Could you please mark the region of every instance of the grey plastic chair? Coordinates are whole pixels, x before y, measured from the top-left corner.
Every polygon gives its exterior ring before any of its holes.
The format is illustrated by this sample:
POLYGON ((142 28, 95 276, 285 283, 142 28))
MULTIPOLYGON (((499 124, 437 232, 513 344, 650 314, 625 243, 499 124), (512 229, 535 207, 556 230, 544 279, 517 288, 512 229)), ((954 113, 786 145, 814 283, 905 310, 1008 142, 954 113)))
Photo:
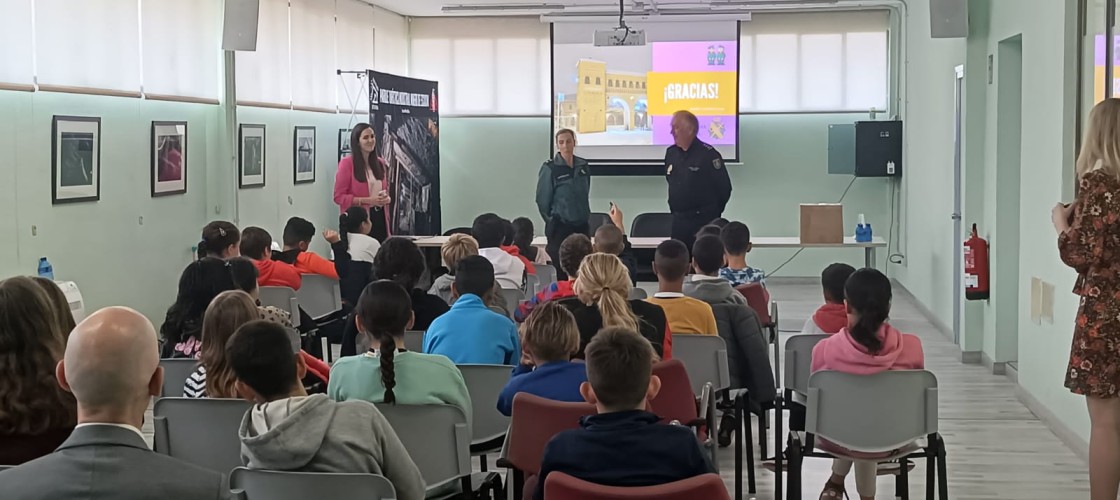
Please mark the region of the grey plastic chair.
POLYGON ((811 373, 812 352, 817 343, 827 338, 828 334, 799 334, 788 337, 785 343, 785 360, 783 386, 787 391, 792 391, 793 399, 799 403, 803 403, 808 394, 808 386, 811 373))
POLYGON ((423 348, 425 331, 406 331, 404 335, 404 343, 407 350, 420 353, 424 352, 423 348))
POLYGON ((188 377, 196 370, 199 363, 198 359, 188 358, 166 358, 160 360, 159 365, 164 368, 164 376, 161 397, 178 397, 182 396, 185 383, 188 377))
POLYGON ((648 293, 644 289, 637 287, 633 287, 630 291, 628 297, 629 300, 643 300, 648 298, 648 293))
POLYGON ((908 463, 910 458, 925 458, 927 463, 926 496, 932 500, 936 484, 941 499, 948 499, 944 441, 938 431, 938 384, 934 373, 924 370, 896 370, 870 375, 857 375, 833 371, 819 371, 809 376, 805 438, 798 432, 791 433, 789 480, 789 495, 800 499, 801 468, 804 457, 838 457, 859 460, 830 446, 831 452, 816 451, 815 439, 819 437, 845 449, 863 452, 882 452, 882 456, 874 458, 880 462, 900 460, 896 496, 908 499, 908 463), (925 447, 916 443, 920 438, 926 438, 925 447))
POLYGON ((728 364, 726 343, 723 338, 716 335, 701 335, 673 334, 673 357, 683 362, 689 377, 694 393, 699 396, 702 392, 704 385, 709 382, 716 392, 730 387, 730 374, 728 364))
POLYGON ((553 264, 535 264, 538 279, 540 283, 540 287, 537 292, 539 292, 552 283, 556 281, 557 271, 553 264))
POLYGON ((543 286, 538 275, 534 274, 528 274, 527 277, 527 283, 526 287, 527 291, 526 295, 534 295, 540 291, 542 286, 543 286))
POLYGON ((458 366, 465 380, 472 403, 472 428, 471 451, 472 456, 481 456, 481 471, 487 471, 486 455, 500 450, 508 430, 510 418, 497 411, 496 403, 502 390, 510 379, 513 366, 499 365, 464 364, 458 366))
POLYGON ((300 303, 295 290, 287 287, 263 286, 259 288, 259 299, 262 306, 272 306, 288 312, 293 326, 300 327, 300 316, 299 311, 300 303))
MULTIPOLYGON (((452 497, 464 492, 474 490, 470 454, 471 435, 466 415, 461 408, 450 405, 411 405, 382 403, 377 406, 397 434, 406 450, 420 470, 427 486, 428 498, 447 496, 452 497)), ((495 473, 489 473, 484 483, 498 479, 498 485, 492 487, 500 491, 500 477, 495 473)))
POLYGON ((238 430, 245 414, 251 407, 251 402, 240 399, 199 399, 172 397, 156 399, 153 407, 154 451, 211 470, 226 474, 234 468, 242 465, 238 430))
POLYGON ((254 470, 242 467, 238 467, 232 470, 229 480, 232 497, 238 500, 306 500, 310 498, 322 498, 336 500, 395 500, 397 496, 394 487, 388 479, 380 475, 352 473, 321 473, 254 470))
POLYGON ((517 308, 521 301, 526 299, 523 291, 519 289, 510 289, 502 288, 501 291, 502 296, 505 302, 506 308, 510 313, 509 315, 512 319, 512 312, 517 310, 517 308))
POLYGON ((302 284, 299 290, 295 292, 299 304, 312 318, 317 320, 330 315, 342 309, 342 303, 339 280, 316 274, 302 274, 302 284))

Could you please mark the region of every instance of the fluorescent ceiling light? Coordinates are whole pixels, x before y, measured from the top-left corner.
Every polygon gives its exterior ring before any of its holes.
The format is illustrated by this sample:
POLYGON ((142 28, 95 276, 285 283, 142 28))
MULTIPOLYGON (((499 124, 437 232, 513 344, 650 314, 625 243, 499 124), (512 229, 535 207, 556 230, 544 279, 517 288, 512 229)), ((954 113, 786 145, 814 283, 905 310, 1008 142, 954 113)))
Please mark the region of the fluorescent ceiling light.
POLYGON ((561 11, 565 9, 564 5, 558 4, 472 4, 470 5, 449 5, 442 7, 442 12, 446 13, 463 12, 496 11, 561 11))

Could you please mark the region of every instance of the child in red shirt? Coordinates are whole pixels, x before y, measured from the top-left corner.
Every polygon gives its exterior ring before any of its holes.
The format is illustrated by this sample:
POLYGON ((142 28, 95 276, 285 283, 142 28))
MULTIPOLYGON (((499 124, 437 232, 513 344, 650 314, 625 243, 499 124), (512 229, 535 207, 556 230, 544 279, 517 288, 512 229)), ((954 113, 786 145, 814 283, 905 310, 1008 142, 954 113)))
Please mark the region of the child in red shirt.
POLYGON ((268 232, 258 227, 247 227, 242 232, 242 237, 240 245, 240 253, 254 262, 259 271, 258 286, 276 286, 287 287, 298 290, 303 282, 300 273, 293 265, 273 260, 271 251, 272 239, 268 232))

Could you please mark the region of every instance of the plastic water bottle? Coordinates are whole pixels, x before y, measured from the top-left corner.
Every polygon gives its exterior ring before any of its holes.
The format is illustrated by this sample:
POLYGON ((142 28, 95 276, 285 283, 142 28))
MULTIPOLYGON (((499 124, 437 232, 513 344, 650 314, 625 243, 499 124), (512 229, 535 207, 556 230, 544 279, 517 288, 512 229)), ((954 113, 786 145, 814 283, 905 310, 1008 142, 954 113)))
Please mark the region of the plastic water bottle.
POLYGON ((38 276, 49 279, 53 281, 54 277, 53 268, 49 262, 46 257, 41 257, 39 261, 38 268, 38 276))

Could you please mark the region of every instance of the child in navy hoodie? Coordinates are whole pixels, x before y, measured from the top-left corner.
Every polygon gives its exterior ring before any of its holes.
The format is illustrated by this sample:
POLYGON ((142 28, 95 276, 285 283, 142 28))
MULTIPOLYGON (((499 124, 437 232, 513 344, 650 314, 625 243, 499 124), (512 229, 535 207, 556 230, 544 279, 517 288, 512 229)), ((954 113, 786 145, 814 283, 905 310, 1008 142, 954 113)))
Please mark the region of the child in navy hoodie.
POLYGON ((579 330, 573 315, 557 301, 549 301, 535 309, 528 317, 522 328, 522 353, 520 365, 513 370, 512 377, 500 394, 497 407, 500 412, 507 416, 511 415, 513 399, 517 393, 524 392, 552 400, 571 402, 582 402, 583 398, 580 392, 580 385, 588 380, 584 363, 571 361, 572 356, 578 352, 580 344, 579 330))

